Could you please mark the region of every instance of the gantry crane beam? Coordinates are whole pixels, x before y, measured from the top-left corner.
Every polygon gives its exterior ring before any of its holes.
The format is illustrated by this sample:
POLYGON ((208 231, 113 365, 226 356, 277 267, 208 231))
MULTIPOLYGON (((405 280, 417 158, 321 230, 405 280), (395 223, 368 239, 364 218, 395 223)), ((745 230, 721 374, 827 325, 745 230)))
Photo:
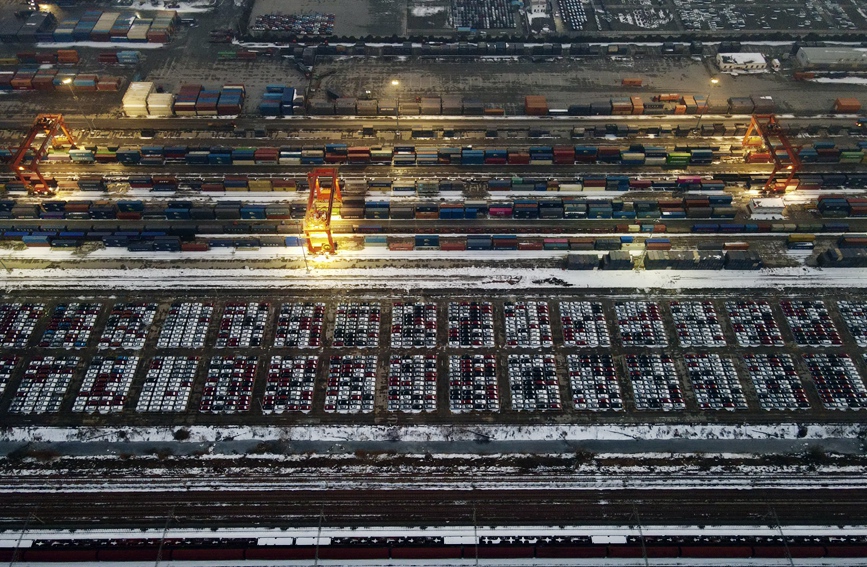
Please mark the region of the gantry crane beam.
POLYGON ((777 191, 777 174, 784 170, 787 174, 782 186, 784 191, 800 170, 802 165, 797 151, 791 144, 780 123, 774 114, 753 115, 748 129, 743 139, 743 145, 746 146, 753 135, 758 135, 762 140, 772 159, 774 166, 771 174, 766 182, 763 190, 765 193, 777 191), (785 163, 777 154, 777 145, 781 145, 788 155, 788 159, 785 163))
POLYGON ((306 212, 303 222, 303 227, 306 248, 312 253, 332 253, 336 251, 331 230, 331 218, 334 204, 342 202, 342 197, 336 168, 317 168, 308 174, 309 193, 306 212), (323 187, 322 179, 330 179, 330 187, 323 187))
POLYGON ((39 114, 22 142, 19 146, 10 163, 10 167, 17 179, 32 191, 39 193, 49 193, 47 182, 39 170, 39 163, 45 156, 51 147, 59 133, 63 134, 69 144, 74 146, 75 142, 70 130, 66 127, 62 114, 39 114), (38 188, 34 189, 32 185, 32 178, 34 174, 40 181, 38 188), (36 149, 31 147, 40 135, 45 135, 36 149), (26 155, 29 150, 33 150, 32 157, 25 162, 26 155))

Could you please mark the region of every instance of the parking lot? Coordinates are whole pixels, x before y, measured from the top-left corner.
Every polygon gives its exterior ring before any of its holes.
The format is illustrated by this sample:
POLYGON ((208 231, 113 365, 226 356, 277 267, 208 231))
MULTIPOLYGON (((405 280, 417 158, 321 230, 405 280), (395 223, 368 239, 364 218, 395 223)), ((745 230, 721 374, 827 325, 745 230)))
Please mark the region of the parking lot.
POLYGON ((653 302, 616 302, 615 310, 621 343, 624 347, 640 347, 659 348, 668 346, 665 329, 659 305, 653 302))
POLYGON ((357 348, 376 348, 379 343, 381 314, 381 309, 378 303, 365 302, 340 303, 337 307, 334 323, 333 340, 332 344, 336 347, 357 348))
POLYGON ((39 302, 16 300, 7 304, 42 304, 41 317, 10 314, 20 333, 31 335, 26 347, 45 345, 37 358, 18 346, 0 349, 0 423, 75 423, 83 419, 169 424, 181 418, 219 424, 233 413, 246 422, 269 423, 269 419, 377 422, 400 413, 411 422, 556 420, 613 419, 620 411, 626 420, 680 415, 696 420, 780 419, 792 410, 810 410, 811 419, 850 419, 848 410, 861 408, 867 364, 859 345, 861 304, 856 297, 834 294, 817 298, 771 295, 747 300, 731 296, 715 297, 695 292, 685 297, 658 296, 641 299, 601 294, 490 297, 488 301, 458 296, 401 299, 378 295, 319 301, 265 294, 244 300, 195 297, 80 298, 48 297, 39 302), (800 334, 816 316, 825 325, 839 330, 840 345, 809 344, 800 334), (65 358, 75 348, 81 356, 65 358), (111 337, 111 349, 100 348, 111 337))
POLYGON ((783 339, 779 328, 775 320, 769 302, 762 300, 756 301, 746 300, 744 301, 732 301, 726 302, 727 315, 733 327, 738 344, 743 347, 764 347, 773 346, 780 347, 784 345, 783 339))
POLYGON ((494 339, 493 307, 490 302, 466 301, 448 303, 448 345, 452 348, 490 348, 495 346, 494 339))
POLYGON ((860 347, 867 347, 867 303, 856 301, 842 300, 838 302, 838 308, 849 332, 853 337, 856 343, 860 347))
POLYGON ((264 332, 268 319, 269 305, 265 303, 253 303, 248 304, 240 303, 230 303, 226 305, 219 326, 215 348, 241 348, 258 347, 263 344, 264 332))
POLYGON ((235 356, 216 356, 211 358, 208 363, 206 379, 201 399, 200 412, 227 413, 246 412, 250 410, 254 380, 256 376, 258 362, 257 357, 253 356, 233 355, 235 356))
POLYGON ((99 340, 98 349, 108 349, 141 350, 144 346, 149 328, 154 319, 157 303, 131 303, 129 304, 116 304, 111 310, 102 335, 99 340))
POLYGON ((393 355, 389 362, 387 384, 388 390, 387 394, 388 398, 387 407, 389 412, 405 412, 412 413, 437 411, 437 389, 438 377, 437 358, 434 353, 424 355, 393 355))
POLYGON ((286 411, 297 411, 306 413, 311 411, 313 395, 318 366, 318 357, 311 355, 305 356, 275 356, 270 359, 262 404, 262 413, 282 413, 286 411))
POLYGON ((317 348, 322 346, 322 338, 325 313, 325 303, 311 303, 291 303, 282 305, 278 316, 274 343, 274 347, 305 348, 317 348))
POLYGON ((726 341, 714 306, 711 301, 693 302, 685 302, 671 301, 670 306, 676 331, 681 347, 685 348, 694 347, 725 347, 726 341))
POLYGON ((35 328, 36 323, 43 313, 45 308, 44 304, 38 303, 5 303, 0 305, 0 348, 25 348, 35 328))
POLYGON ((92 359, 85 373, 83 383, 73 404, 72 412, 100 413, 119 412, 125 408, 129 391, 138 366, 139 356, 125 356, 107 357, 97 356, 92 359))
POLYGON ((171 305, 161 330, 157 345, 161 348, 203 348, 213 315, 214 307, 212 303, 192 302, 179 302, 171 305))
POLYGON ((690 383, 696 398, 696 403, 701 410, 746 410, 748 407, 743 387, 740 382, 733 361, 727 357, 721 357, 717 354, 685 354, 685 363, 690 383))
POLYGON ((164 412, 177 413, 187 411, 201 357, 191 356, 156 356, 149 362, 136 409, 137 412, 164 412))
POLYGON ((437 348, 437 306, 433 303, 420 302, 412 303, 397 302, 392 304, 391 348, 437 348))
POLYGON ((793 301, 783 300, 780 304, 789 326, 795 338, 797 346, 842 346, 842 340, 823 301, 811 300, 793 301))
POLYGON ((376 384, 377 364, 377 355, 343 355, 330 357, 329 364, 325 398, 325 411, 343 413, 369 413, 373 411, 376 384))
POLYGON ((546 302, 528 301, 530 302, 506 302, 504 306, 506 347, 523 348, 553 348, 553 340, 550 322, 549 308, 546 302))

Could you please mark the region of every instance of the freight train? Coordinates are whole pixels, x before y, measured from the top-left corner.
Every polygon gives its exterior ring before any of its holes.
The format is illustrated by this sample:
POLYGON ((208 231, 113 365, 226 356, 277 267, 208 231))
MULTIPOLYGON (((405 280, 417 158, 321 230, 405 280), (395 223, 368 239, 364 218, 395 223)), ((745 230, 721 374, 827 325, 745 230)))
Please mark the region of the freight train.
POLYGON ((90 540, 38 540, 26 549, 0 548, 0 561, 36 563, 62 562, 79 563, 145 561, 231 561, 254 560, 323 560, 514 559, 526 558, 605 559, 679 558, 685 561, 707 559, 715 560, 809 558, 867 558, 867 543, 860 537, 740 537, 718 536, 697 537, 625 536, 621 543, 596 543, 588 536, 532 536, 480 537, 478 544, 456 544, 443 537, 378 537, 326 538, 321 545, 262 544, 255 538, 193 538, 90 540))
MULTIPOLYGON (((48 151, 44 162, 63 164, 119 163, 125 165, 159 166, 173 163, 195 166, 262 165, 389 165, 397 167, 448 165, 474 166, 495 165, 579 165, 656 166, 674 168, 693 166, 708 166, 724 158, 735 157, 749 163, 770 163, 773 159, 769 152, 750 151, 744 155, 742 149, 703 145, 665 147, 634 144, 628 146, 610 145, 573 145, 551 146, 544 145, 519 148, 430 147, 411 145, 397 145, 393 147, 350 146, 338 143, 312 147, 303 146, 257 147, 191 146, 184 145, 170 146, 113 147, 103 146, 48 151)), ((865 164, 867 141, 860 141, 854 146, 838 147, 832 142, 816 142, 798 149, 800 159, 806 164, 865 164)), ((14 150, 1 149, 0 162, 10 162, 14 150)))

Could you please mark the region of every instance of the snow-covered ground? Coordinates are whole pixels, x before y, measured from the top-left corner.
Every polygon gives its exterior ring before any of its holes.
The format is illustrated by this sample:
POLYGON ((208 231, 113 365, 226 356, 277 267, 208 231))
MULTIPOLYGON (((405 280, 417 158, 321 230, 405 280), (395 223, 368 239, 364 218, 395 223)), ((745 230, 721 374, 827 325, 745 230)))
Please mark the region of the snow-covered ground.
MULTIPOLYGON (((396 291, 429 288, 457 290, 565 288, 574 289, 606 289, 610 288, 646 290, 656 289, 679 290, 695 289, 726 290, 797 288, 836 288, 855 289, 863 287, 867 281, 867 268, 847 268, 827 269, 804 267, 763 269, 758 271, 667 271, 568 271, 556 268, 521 269, 499 266, 431 270, 422 268, 329 269, 320 267, 333 261, 310 259, 311 269, 200 269, 196 268, 106 269, 66 269, 56 268, 40 270, 16 269, 0 272, 0 284, 6 291, 34 289, 125 290, 202 289, 268 289, 301 290, 341 288, 396 291)), ((156 260, 231 259, 240 262, 267 259, 298 259, 301 255, 300 248, 268 248, 246 252, 227 249, 214 253, 160 253, 140 254, 135 258, 156 260)), ((521 252, 456 254, 446 251, 388 252, 381 248, 381 253, 342 253, 342 258, 405 258, 474 259, 478 261, 528 259, 535 256, 521 252)), ((71 254, 50 252, 50 259, 68 259, 71 254)), ((112 255, 94 256, 90 258, 111 259, 112 255)), ((559 253, 547 252, 554 257, 559 253)))
MULTIPOLYGON (((463 427, 426 425, 402 426, 376 426, 356 425, 264 427, 250 426, 195 426, 187 428, 190 434, 189 442, 212 442, 229 439, 237 441, 253 440, 334 441, 392 441, 396 438, 404 442, 475 441, 481 436, 493 441, 542 441, 623 440, 649 439, 654 440, 687 439, 806 439, 857 438, 862 432, 861 426, 853 424, 799 426, 793 423, 773 425, 545 425, 506 426, 480 425, 463 427)), ((114 436, 118 428, 85 427, 73 428, 35 426, 7 428, 0 431, 0 442, 66 442, 103 441, 114 436)), ((124 427, 126 442, 171 442, 178 427, 124 427)))

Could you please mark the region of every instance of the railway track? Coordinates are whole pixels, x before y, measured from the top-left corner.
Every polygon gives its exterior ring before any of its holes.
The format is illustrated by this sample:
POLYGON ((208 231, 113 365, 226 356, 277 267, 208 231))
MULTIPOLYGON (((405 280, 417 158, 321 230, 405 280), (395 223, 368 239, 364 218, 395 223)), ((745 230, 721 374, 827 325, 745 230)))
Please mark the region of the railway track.
POLYGON ((8 529, 20 528, 33 512, 45 527, 145 527, 163 525, 170 514, 178 526, 225 526, 241 524, 287 526, 297 527, 315 525, 321 515, 326 525, 357 526, 392 525, 469 525, 475 520, 479 525, 615 525, 633 523, 636 511, 646 525, 691 524, 761 525, 768 522, 769 510, 775 511, 782 525, 813 524, 837 524, 858 525, 867 522, 867 490, 857 489, 791 491, 782 489, 741 490, 672 490, 572 491, 556 489, 538 490, 347 490, 334 489, 326 491, 297 491, 275 490, 200 492, 126 492, 89 494, 67 493, 61 499, 52 494, 16 493, 0 492, 5 505, 0 515, 0 524, 8 529))

